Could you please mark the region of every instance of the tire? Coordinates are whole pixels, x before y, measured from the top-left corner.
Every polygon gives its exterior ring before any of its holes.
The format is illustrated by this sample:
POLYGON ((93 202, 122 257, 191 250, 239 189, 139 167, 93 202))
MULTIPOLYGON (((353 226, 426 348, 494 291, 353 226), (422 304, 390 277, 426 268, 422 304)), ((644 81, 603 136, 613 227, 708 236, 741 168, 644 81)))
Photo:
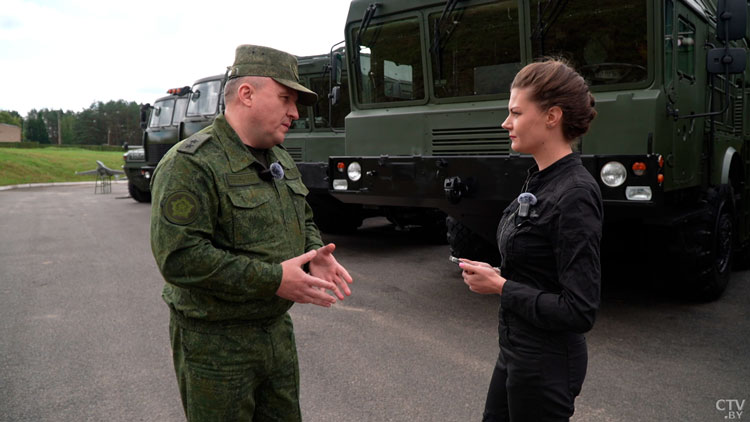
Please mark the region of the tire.
POLYGON ((131 197, 138 202, 143 203, 147 203, 151 202, 151 193, 148 191, 142 191, 132 183, 128 181, 128 191, 131 197))
POLYGON ((688 297, 703 302, 713 301, 719 298, 728 285, 731 274, 734 251, 735 223, 732 189, 730 185, 722 185, 717 188, 710 188, 706 194, 704 209, 701 218, 687 227, 684 234, 686 246, 684 258, 679 264, 684 276, 688 281, 688 297))
POLYGON ((452 216, 448 216, 446 220, 448 242, 450 246, 452 256, 462 258, 488 263, 494 266, 499 266, 501 260, 497 246, 488 242, 452 216))

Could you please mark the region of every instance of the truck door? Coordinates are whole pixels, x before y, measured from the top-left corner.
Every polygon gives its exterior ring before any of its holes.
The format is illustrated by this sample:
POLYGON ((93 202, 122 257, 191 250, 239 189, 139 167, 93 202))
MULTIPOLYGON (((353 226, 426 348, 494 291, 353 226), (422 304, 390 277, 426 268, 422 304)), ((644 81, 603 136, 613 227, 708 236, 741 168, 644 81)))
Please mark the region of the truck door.
MULTIPOLYGON (((698 65, 705 62, 705 23, 697 18, 694 12, 681 1, 665 0, 665 47, 664 51, 665 73, 665 85, 674 110, 682 117, 693 113, 697 114, 707 111, 705 102, 706 84, 705 71, 698 65)), ((697 185, 700 180, 700 167, 703 148, 703 119, 679 118, 675 122, 672 118, 672 130, 673 150, 670 164, 674 173, 674 187, 683 187, 697 185)))

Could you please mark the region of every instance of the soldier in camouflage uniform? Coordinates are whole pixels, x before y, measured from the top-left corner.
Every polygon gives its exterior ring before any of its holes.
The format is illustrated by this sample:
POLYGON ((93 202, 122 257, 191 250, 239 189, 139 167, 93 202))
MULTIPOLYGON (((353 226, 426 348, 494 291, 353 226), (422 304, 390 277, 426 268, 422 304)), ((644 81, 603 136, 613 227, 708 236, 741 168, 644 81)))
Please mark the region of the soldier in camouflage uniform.
POLYGON ((300 84, 295 56, 266 47, 240 45, 225 88, 226 112, 205 129, 175 146, 161 160, 152 179, 151 245, 156 262, 166 282, 162 295, 170 310, 170 332, 174 363, 184 410, 189 421, 299 421, 299 374, 292 322, 287 312, 294 302, 328 306, 350 294, 351 277, 332 255, 335 245, 323 245, 305 197, 308 192, 290 155, 280 146, 288 129, 298 116, 296 101, 310 106, 318 96, 300 84))

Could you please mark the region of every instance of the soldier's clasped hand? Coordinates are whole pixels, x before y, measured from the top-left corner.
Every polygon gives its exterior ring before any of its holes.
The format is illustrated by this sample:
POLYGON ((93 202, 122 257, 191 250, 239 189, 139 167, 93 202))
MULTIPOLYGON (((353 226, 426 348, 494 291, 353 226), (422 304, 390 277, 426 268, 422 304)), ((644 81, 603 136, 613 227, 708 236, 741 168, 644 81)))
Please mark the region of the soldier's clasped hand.
POLYGON ((311 303, 320 306, 329 307, 336 302, 336 298, 326 293, 325 290, 338 291, 337 286, 332 282, 324 280, 306 273, 302 267, 315 258, 318 253, 318 250, 311 250, 305 254, 292 258, 281 263, 283 271, 281 283, 276 293, 279 296, 297 303, 311 303))

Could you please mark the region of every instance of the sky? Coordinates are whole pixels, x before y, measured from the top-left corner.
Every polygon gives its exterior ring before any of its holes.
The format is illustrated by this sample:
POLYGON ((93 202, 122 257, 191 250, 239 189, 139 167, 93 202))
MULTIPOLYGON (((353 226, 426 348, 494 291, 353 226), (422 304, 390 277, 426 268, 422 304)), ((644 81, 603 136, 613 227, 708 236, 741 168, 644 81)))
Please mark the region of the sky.
POLYGON ((184 0, 2 0, 0 11, 0 110, 16 111, 25 117, 31 109, 59 109, 79 112, 98 101, 122 100, 149 103, 166 94, 167 89, 190 85, 197 79, 222 73, 233 63, 235 48, 241 44, 256 44, 275 48, 300 56, 327 54, 333 45, 343 40, 345 21, 350 0, 272 0, 268 1, 184 0))

